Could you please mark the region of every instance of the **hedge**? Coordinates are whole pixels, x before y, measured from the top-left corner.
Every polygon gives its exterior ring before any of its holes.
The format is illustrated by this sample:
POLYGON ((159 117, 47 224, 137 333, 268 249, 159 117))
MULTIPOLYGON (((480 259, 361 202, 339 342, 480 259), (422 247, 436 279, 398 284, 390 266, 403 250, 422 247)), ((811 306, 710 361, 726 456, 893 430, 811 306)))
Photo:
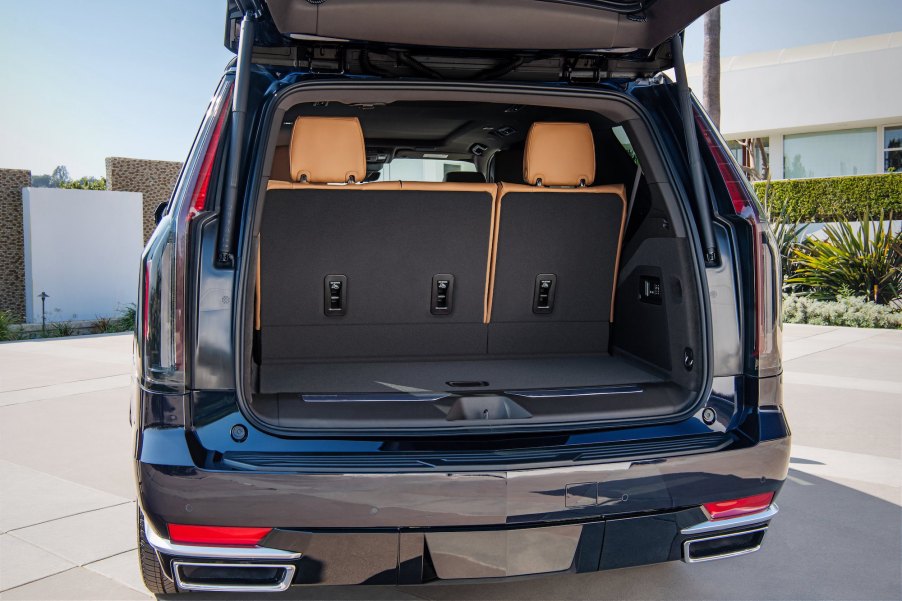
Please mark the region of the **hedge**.
MULTIPOLYGON (((791 221, 814 222, 856 220, 863 212, 877 217, 881 211, 888 215, 891 211, 896 218, 902 216, 902 173, 772 181, 768 201, 770 215, 781 215, 791 221)), ((758 198, 764 203, 766 182, 754 182, 758 198)))

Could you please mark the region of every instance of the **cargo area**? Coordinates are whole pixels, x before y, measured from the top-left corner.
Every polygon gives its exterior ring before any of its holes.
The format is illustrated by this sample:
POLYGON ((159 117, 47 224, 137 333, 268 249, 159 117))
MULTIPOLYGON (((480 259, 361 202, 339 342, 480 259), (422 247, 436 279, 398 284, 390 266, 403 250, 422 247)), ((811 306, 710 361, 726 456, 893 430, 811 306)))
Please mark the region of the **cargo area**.
POLYGON ((301 103, 285 112, 274 147, 254 244, 253 293, 248 319, 253 325, 245 389, 251 411, 263 422, 282 429, 391 430, 605 422, 674 415, 690 406, 702 387, 701 312, 693 250, 669 183, 651 182, 638 166, 656 155, 632 143, 626 127, 599 112, 538 106, 430 101, 377 104, 301 103))

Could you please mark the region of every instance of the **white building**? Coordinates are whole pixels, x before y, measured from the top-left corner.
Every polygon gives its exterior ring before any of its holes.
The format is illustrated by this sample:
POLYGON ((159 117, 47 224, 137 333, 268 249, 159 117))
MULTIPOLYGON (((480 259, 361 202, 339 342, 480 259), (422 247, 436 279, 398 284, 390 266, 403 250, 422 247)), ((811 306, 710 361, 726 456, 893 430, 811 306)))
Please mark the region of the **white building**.
POLYGON ((99 317, 113 317, 137 299, 139 267, 143 244, 142 223, 142 193, 133 192, 26 187, 22 190, 23 204, 26 323, 42 323, 42 292, 48 295, 44 304, 46 321, 93 320, 99 317))
MULTIPOLYGON (((721 81, 721 131, 727 140, 733 141, 751 138, 762 138, 770 158, 771 178, 784 179, 871 174, 902 170, 902 31, 822 44, 723 58, 721 81)), ((686 66, 690 85, 698 97, 702 98, 701 63, 691 63, 686 66)), ((731 144, 738 155, 739 144, 731 144)))

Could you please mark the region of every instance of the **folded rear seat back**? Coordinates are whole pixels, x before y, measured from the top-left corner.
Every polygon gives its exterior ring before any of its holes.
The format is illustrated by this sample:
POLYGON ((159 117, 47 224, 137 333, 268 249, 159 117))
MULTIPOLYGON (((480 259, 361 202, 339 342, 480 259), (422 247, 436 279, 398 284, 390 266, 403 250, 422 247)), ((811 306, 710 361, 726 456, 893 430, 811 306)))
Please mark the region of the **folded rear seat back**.
POLYGON ((526 185, 501 183, 496 207, 496 250, 489 300, 490 315, 488 349, 494 355, 577 353, 607 353, 617 268, 625 216, 625 194, 623 185, 593 186, 595 171, 595 146, 590 126, 583 123, 535 123, 528 134, 523 168, 526 185))
POLYGON ((402 198, 417 194, 416 198, 425 199, 428 204, 421 204, 417 206, 428 206, 435 210, 440 208, 442 213, 458 213, 454 220, 459 222, 461 234, 467 239, 459 241, 467 245, 468 251, 483 249, 485 253, 484 269, 479 273, 468 271, 461 273, 458 284, 465 286, 465 291, 457 287, 456 292, 465 297, 468 306, 474 301, 476 290, 481 292, 482 312, 481 321, 488 322, 488 302, 492 264, 494 255, 495 205, 498 188, 497 184, 461 182, 405 182, 401 182, 402 198))
POLYGON ((357 119, 301 117, 294 124, 291 148, 291 181, 271 181, 266 196, 261 229, 261 392, 289 391, 278 366, 297 362, 444 356, 473 356, 486 354, 485 305, 495 186, 485 185, 481 191, 462 190, 451 184, 447 190, 433 190, 399 182, 349 183, 365 177, 365 145, 357 119), (332 310, 331 284, 339 283, 338 311, 332 310), (447 295, 437 308, 438 287, 444 283, 447 295))

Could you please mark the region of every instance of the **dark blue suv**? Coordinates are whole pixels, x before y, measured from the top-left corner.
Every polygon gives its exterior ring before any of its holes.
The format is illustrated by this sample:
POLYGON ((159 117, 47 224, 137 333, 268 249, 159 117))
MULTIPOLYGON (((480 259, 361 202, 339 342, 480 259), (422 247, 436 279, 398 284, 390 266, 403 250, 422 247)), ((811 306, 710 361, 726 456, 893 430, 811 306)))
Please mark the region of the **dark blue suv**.
POLYGON ((228 0, 225 42, 236 54, 216 90, 171 198, 142 256, 136 352, 137 388, 132 414, 141 568, 150 591, 279 591, 295 584, 404 584, 599 570, 674 560, 704 561, 757 551, 777 508, 773 501, 787 474, 790 440, 781 400, 779 261, 771 234, 753 193, 718 133, 687 88, 680 31, 719 0, 228 0))

